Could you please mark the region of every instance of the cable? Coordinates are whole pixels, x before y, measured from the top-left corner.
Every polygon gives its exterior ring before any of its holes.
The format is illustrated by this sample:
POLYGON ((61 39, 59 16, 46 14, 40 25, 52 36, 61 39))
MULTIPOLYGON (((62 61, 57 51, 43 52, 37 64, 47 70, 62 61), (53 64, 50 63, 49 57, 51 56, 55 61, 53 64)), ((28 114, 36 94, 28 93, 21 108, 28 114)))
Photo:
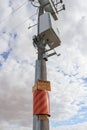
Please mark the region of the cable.
MULTIPOLYGON (((15 29, 17 28, 18 29, 21 25, 25 23, 34 16, 37 15, 38 11, 38 9, 37 7, 36 13, 35 13, 29 17, 19 24, 18 24, 12 28, 9 32, 10 32, 15 29)), ((0 37, 6 41, 9 41, 5 38, 4 38, 0 33, 0 37)), ((21 8, 22 7, 24 3, 19 7, 21 8)), ((18 9, 19 8, 15 9, 18 10, 18 9)), ((8 35, 10 34, 8 33, 7 33, 8 35)))
POLYGON ((21 25, 25 23, 30 19, 36 15, 38 14, 38 7, 35 14, 34 12, 33 15, 29 16, 29 17, 19 24, 18 24, 11 29, 11 31, 17 28, 18 29, 21 25))
POLYGON ((11 31, 15 29, 20 27, 21 25, 25 23, 30 19, 38 13, 36 13, 34 14, 33 15, 29 17, 25 20, 19 24, 18 24, 14 27, 11 29, 11 31))
MULTIPOLYGON (((18 7, 18 8, 13 11, 13 14, 23 7, 27 2, 26 0, 25 2, 18 7)), ((1 20, 0 23, 0 25, 3 21, 6 22, 4 21, 10 17, 11 14, 12 16, 12 13, 10 14, 6 17, 1 20)))
MULTIPOLYGON (((38 10, 37 8, 36 12, 36 13, 35 13, 29 17, 19 24, 13 27, 10 31, 6 33, 9 37, 9 39, 6 39, 4 35, 2 34, 0 34, 1 39, 5 40, 7 42, 11 39, 10 35, 9 35, 11 31, 17 28, 18 29, 21 25, 25 23, 34 16, 37 15, 38 11, 37 13, 38 10)), ((20 40, 20 39, 19 38, 19 40, 20 40)))
MULTIPOLYGON (((13 27, 10 31, 11 32, 13 30, 17 28, 18 29, 21 25, 25 23, 31 18, 37 14, 37 10, 36 13, 32 15, 25 20, 19 24, 13 27)), ((4 38, 0 33, 0 36, 3 40, 8 41, 6 38, 4 38)), ((8 34, 9 36, 9 33, 8 34)))
POLYGON ((39 8, 39 6, 34 5, 32 1, 31 2, 31 3, 34 7, 39 8))
MULTIPOLYGON (((19 10, 21 8, 27 3, 29 2, 26 1, 16 9, 15 12, 19 10)), ((14 12, 13 11, 13 13, 14 13, 14 12)))

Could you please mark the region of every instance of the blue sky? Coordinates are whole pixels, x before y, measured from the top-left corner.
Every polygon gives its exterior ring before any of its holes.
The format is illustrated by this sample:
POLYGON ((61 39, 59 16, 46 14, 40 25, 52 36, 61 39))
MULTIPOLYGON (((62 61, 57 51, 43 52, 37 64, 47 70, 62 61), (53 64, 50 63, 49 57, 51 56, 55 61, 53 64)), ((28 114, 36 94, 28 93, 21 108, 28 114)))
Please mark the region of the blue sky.
POLYGON ((72 117, 68 120, 63 121, 55 122, 52 121, 51 123, 52 127, 56 127, 60 126, 64 125, 62 126, 72 125, 76 125, 82 123, 87 122, 87 115, 86 117, 87 113, 87 107, 82 107, 81 110, 78 111, 77 115, 76 115, 72 117))
MULTIPOLYGON (((35 65, 35 61, 37 57, 37 52, 33 46, 32 41, 32 36, 37 33, 37 26, 29 30, 28 31, 28 27, 32 25, 37 23, 37 12, 37 8, 35 8, 26 0, 15 0, 17 1, 11 0, 0 0, 0 128, 3 130, 31 130, 33 125, 32 118, 32 86, 34 85, 35 65)), ((50 93, 50 104, 51 108, 50 127, 51 130, 87 130, 87 71, 87 42, 86 44, 87 38, 87 9, 86 5, 87 1, 77 0, 78 1, 72 0, 63 0, 66 6, 66 10, 58 14, 58 19, 57 24, 60 34, 61 42, 61 46, 55 49, 57 53, 61 53, 61 57, 54 56, 50 58, 47 63, 48 80, 51 81, 51 86, 52 90, 50 93)))

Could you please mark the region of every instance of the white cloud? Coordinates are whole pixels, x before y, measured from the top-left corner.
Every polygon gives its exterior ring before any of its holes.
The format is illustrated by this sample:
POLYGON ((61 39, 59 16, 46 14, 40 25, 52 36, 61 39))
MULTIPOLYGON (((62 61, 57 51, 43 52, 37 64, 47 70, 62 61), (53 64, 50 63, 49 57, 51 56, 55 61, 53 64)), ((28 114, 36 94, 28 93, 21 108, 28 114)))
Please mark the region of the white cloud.
MULTIPOLYGON (((3 130, 12 129, 17 130, 22 130, 29 129, 25 127, 32 127, 32 87, 34 83, 34 75, 36 52, 32 44, 32 37, 36 32, 36 28, 29 30, 27 29, 29 24, 33 24, 31 18, 25 23, 20 25, 20 27, 15 25, 18 25, 24 21, 36 11, 36 9, 34 9, 29 5, 25 6, 16 13, 10 15, 6 22, 1 24, 0 27, 1 33, 4 29, 6 32, 6 34, 1 34, 0 53, 7 51, 9 47, 8 43, 10 40, 10 46, 12 50, 7 60, 4 62, 3 58, 0 55, 0 62, 3 63, 2 69, 0 69, 0 121, 2 125, 0 127, 3 130), (9 33, 15 34, 16 32, 17 36, 15 39, 10 36, 9 33), (16 125, 20 125, 21 128, 13 128, 12 124, 16 125), (2 39, 3 36, 6 39, 2 39), (7 123, 4 122, 7 121, 7 123)), ((48 79, 52 82, 51 103, 51 121, 62 121, 67 120, 74 116, 78 114, 78 110, 83 106, 77 105, 82 101, 86 107, 87 103, 85 96, 87 94, 87 90, 82 80, 83 77, 87 77, 87 66, 86 68, 87 60, 87 49, 86 40, 87 32, 86 28, 87 24, 86 11, 86 2, 78 1, 66 1, 66 11, 59 15, 59 20, 58 24, 61 36, 62 44, 61 42, 61 47, 57 48, 56 50, 61 53, 61 56, 57 58, 57 57, 50 58, 47 64, 48 70, 48 79)), ((0 15, 2 19, 7 16, 12 12, 12 8, 16 9, 16 3, 10 7, 8 5, 8 1, 4 2, 0 1, 0 5, 2 13, 0 15)), ((74 126, 62 126, 55 129, 68 130, 80 130, 78 129, 86 130, 87 126, 87 122, 83 124, 74 126)), ((19 5, 22 1, 18 0, 19 5)))
POLYGON ((7 51, 8 50, 8 46, 7 41, 5 41, 1 36, 0 43, 0 54, 7 51))
POLYGON ((7 63, 5 63, 2 70, 1 69, 0 80, 0 111, 1 115, 0 117, 0 121, 6 120, 10 122, 11 123, 20 124, 25 126, 30 125, 31 125, 32 113, 32 104, 28 103, 31 102, 32 102, 32 88, 34 80, 33 76, 34 74, 34 68, 30 63, 26 63, 26 62, 19 65, 16 61, 12 59, 8 59, 7 63), (32 72, 32 76, 31 74, 32 72))
POLYGON ((6 0, 4 3, 3 0, 0 0, 0 15, 1 17, 0 22, 1 24, 4 19, 5 18, 11 13, 11 9, 8 5, 9 0, 6 0))
POLYGON ((18 125, 14 126, 15 125, 10 125, 10 124, 6 122, 2 122, 2 124, 0 124, 0 129, 3 130, 31 130, 31 128, 27 127, 22 127, 18 125))
POLYGON ((84 123, 75 125, 68 126, 70 125, 66 126, 60 126, 56 128, 52 128, 52 130, 86 130, 87 128, 87 122, 84 123))

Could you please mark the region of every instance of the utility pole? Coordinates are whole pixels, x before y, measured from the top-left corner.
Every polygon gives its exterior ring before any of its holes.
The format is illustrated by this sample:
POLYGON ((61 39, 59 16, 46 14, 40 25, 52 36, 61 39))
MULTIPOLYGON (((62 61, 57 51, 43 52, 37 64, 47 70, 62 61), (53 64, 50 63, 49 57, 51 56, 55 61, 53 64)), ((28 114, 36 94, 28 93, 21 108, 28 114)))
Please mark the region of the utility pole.
MULTIPOLYGON (((46 47, 45 49, 46 45, 47 44, 43 43, 43 41, 39 38, 41 37, 35 37, 34 40, 38 42, 34 43, 37 45, 38 55, 38 59, 36 61, 35 78, 35 84, 37 84, 38 80, 45 81, 47 81, 47 75, 46 66, 46 62, 43 58, 43 55, 45 52, 46 47)), ((44 120, 40 120, 39 117, 39 115, 33 115, 33 130, 49 130, 49 120, 48 119, 44 120)), ((38 36, 39 34, 39 19, 40 15, 44 14, 43 13, 43 8, 41 7, 39 7, 38 22, 38 36)))
MULTIPOLYGON (((50 91, 51 91, 50 81, 47 81, 47 80, 46 61, 48 61, 48 57, 52 56, 58 53, 54 52, 48 55, 45 53, 49 52, 55 48, 59 46, 61 41, 60 42, 59 36, 57 31, 57 27, 54 27, 56 19, 57 20, 58 20, 57 15, 58 12, 65 9, 65 7, 63 4, 62 6, 58 11, 57 8, 57 4, 58 6, 61 2, 62 4, 62 0, 58 1, 48 0, 38 0, 39 5, 38 22, 38 33, 33 38, 33 44, 36 49, 37 49, 38 57, 36 61, 35 74, 35 83, 32 89, 33 93, 33 130, 49 130, 49 123, 50 109, 49 92, 50 91), (49 48, 47 51, 46 47, 48 44, 49 48)), ((34 6, 34 1, 36 0, 29 0, 34 6)), ((60 55, 59 53, 58 56, 60 55)))

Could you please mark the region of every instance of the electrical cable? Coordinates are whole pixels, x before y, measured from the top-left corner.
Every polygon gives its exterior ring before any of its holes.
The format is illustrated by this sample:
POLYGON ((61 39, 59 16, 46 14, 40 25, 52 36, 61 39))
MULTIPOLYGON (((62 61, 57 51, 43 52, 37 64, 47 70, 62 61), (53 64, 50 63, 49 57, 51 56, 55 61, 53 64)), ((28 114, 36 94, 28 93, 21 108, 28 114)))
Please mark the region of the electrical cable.
MULTIPOLYGON (((15 12, 19 10, 21 8, 27 3, 29 2, 26 1, 16 9, 15 12)), ((14 12, 13 11, 13 13, 14 13, 14 12)))
POLYGON ((17 28, 18 29, 21 25, 25 23, 34 16, 36 15, 36 13, 32 15, 19 24, 18 24, 11 29, 12 30, 16 29, 17 28))
POLYGON ((21 25, 25 23, 30 19, 36 15, 38 14, 38 7, 35 13, 32 13, 34 14, 30 16, 25 20, 19 24, 18 24, 11 29, 12 30, 16 29, 17 28, 18 29, 21 25))
MULTIPOLYGON (((25 20, 19 24, 18 24, 11 29, 10 32, 17 28, 18 29, 21 25, 25 23, 34 16, 37 15, 37 10, 36 13, 32 15, 25 20)), ((4 38, 0 33, 0 36, 3 40, 8 41, 6 38, 4 38)), ((9 36, 9 33, 8 34, 9 36)))
MULTIPOLYGON (((37 15, 38 11, 38 8, 36 11, 36 13, 35 13, 22 22, 19 24, 18 24, 11 29, 10 32, 15 29, 17 28, 18 29, 21 25, 25 23, 34 16, 37 15)), ((19 7, 14 11, 20 10, 19 9, 24 6, 25 2, 19 7)), ((8 41, 7 39, 0 34, 0 36, 3 40, 8 41)), ((9 36, 9 33, 8 34, 9 36)))
POLYGON ((23 7, 25 7, 23 6, 29 2, 26 1, 23 3, 11 13, 6 17, 1 20, 0 23, 0 24, 4 21, 5 23, 5 20, 9 18, 12 14, 13 12, 13 14, 23 7))
POLYGON ((31 2, 31 3, 34 7, 39 8, 39 6, 34 5, 32 1, 31 2))

